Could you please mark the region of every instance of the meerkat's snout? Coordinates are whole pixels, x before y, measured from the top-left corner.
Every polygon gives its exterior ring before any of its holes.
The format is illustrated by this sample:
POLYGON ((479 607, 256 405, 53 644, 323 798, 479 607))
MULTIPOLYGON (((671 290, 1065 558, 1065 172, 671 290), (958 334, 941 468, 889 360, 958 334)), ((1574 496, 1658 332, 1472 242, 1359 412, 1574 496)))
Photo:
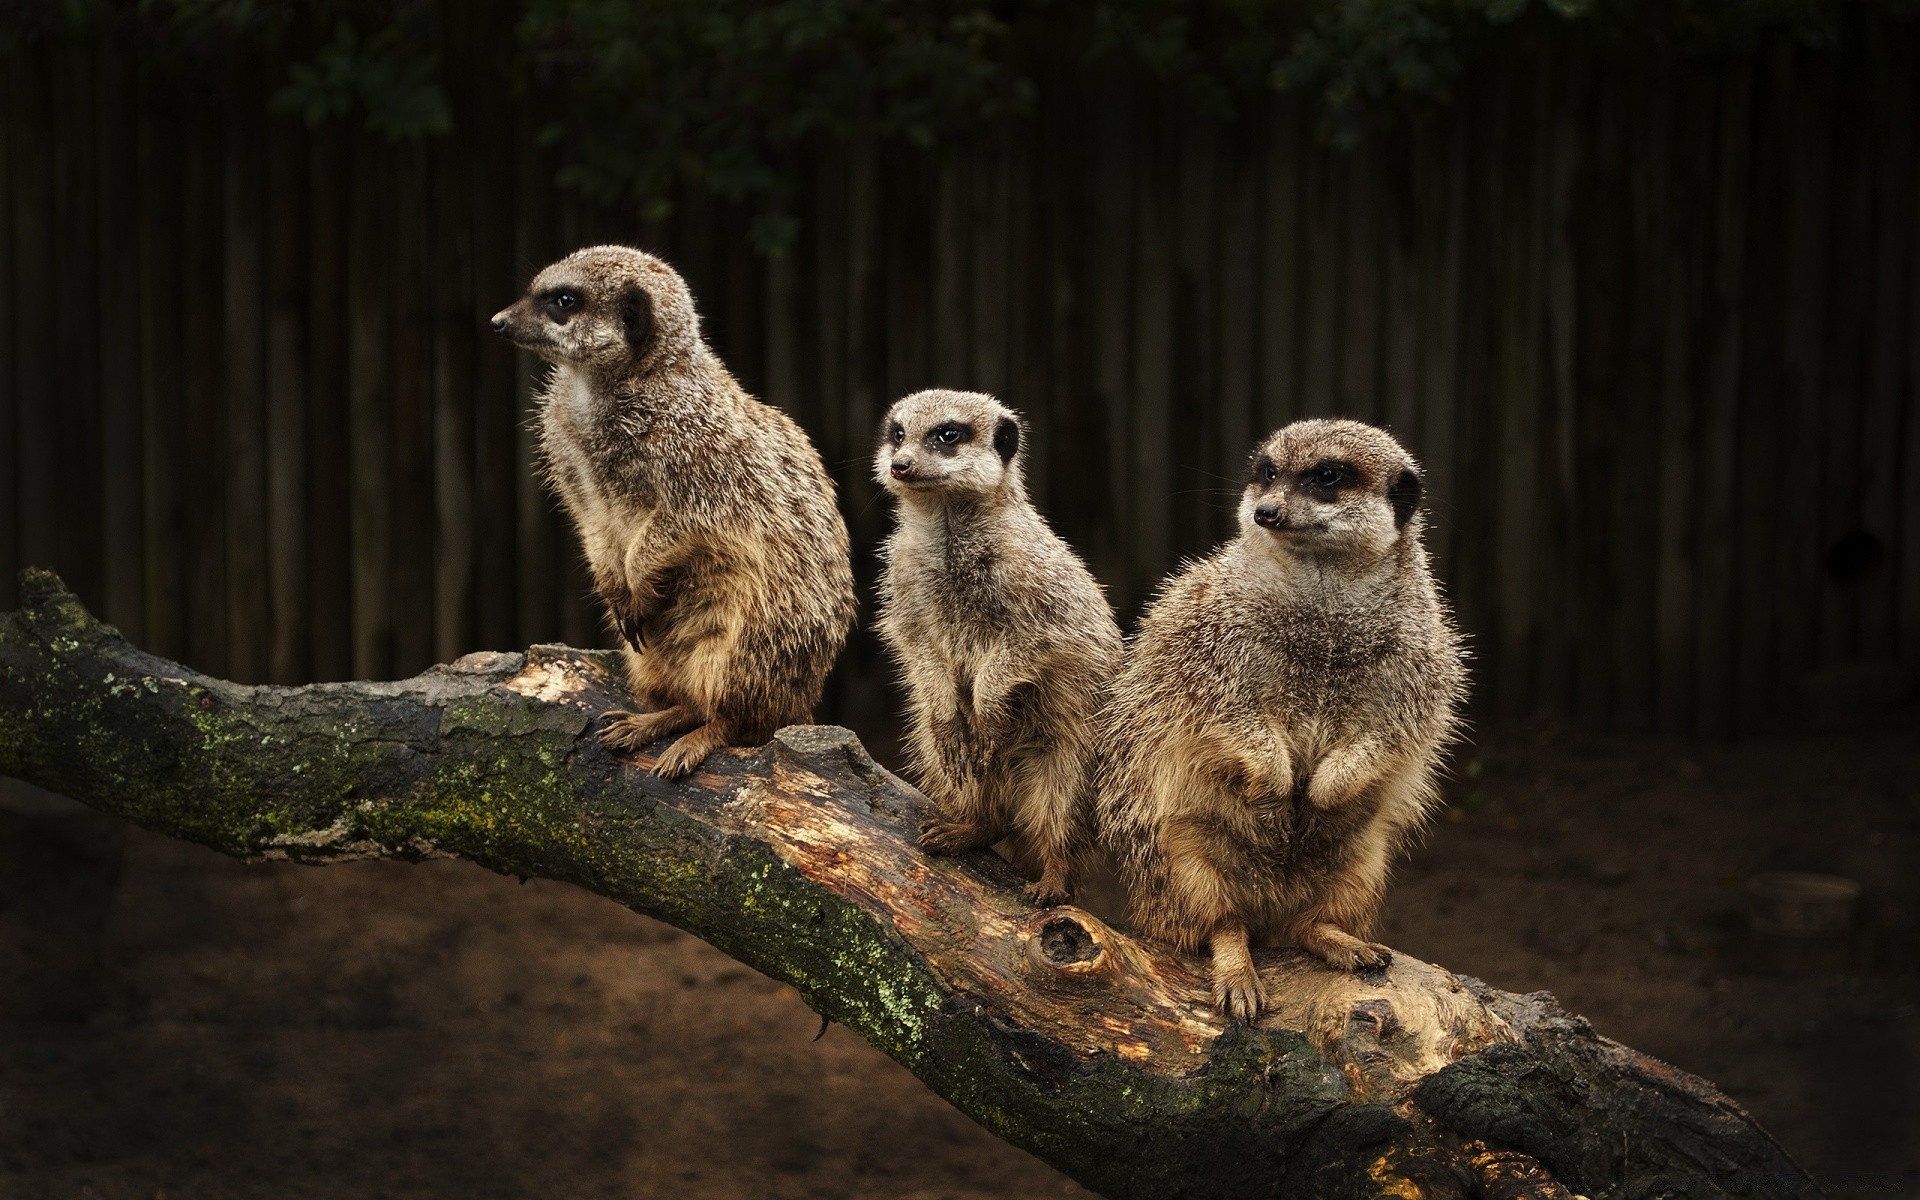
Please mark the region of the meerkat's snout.
POLYGON ((1256 506, 1253 513, 1254 522, 1261 527, 1273 530, 1284 528, 1287 522, 1285 510, 1280 504, 1269 501, 1256 506))
POLYGON ((898 479, 904 479, 910 476, 914 467, 914 461, 910 455, 903 455, 892 458, 889 467, 891 476, 898 479))

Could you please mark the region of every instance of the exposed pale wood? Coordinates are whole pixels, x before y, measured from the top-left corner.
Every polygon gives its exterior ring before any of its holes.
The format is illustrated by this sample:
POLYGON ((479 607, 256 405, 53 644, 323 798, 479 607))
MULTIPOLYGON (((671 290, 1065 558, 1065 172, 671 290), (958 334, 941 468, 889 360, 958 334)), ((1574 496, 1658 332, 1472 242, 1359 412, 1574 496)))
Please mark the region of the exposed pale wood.
POLYGON ((565 880, 683 928, 794 988, 825 1017, 844 1023, 991 1130, 1113 1199, 1271 1195, 1349 1198, 1567 1200, 1576 1194, 1815 1198, 1819 1189, 1744 1112, 1705 1082, 1602 1038, 1543 993, 1515 996, 1403 955, 1368 976, 1333 971, 1299 952, 1259 952, 1270 1009, 1256 1025, 1223 1022, 1212 1006, 1203 963, 1178 957, 1074 907, 1030 908, 1007 866, 989 853, 930 859, 913 846, 925 799, 874 762, 846 729, 792 726, 764 748, 720 751, 690 780, 670 784, 649 773, 651 756, 614 757, 596 737, 597 715, 622 699, 617 658, 556 647, 477 655, 399 683, 243 688, 142 653, 97 623, 49 573, 27 573, 23 611, 0 616, 0 706, 24 714, 0 740, 0 771, 237 857, 323 863, 357 859, 460 857, 500 872, 565 880))

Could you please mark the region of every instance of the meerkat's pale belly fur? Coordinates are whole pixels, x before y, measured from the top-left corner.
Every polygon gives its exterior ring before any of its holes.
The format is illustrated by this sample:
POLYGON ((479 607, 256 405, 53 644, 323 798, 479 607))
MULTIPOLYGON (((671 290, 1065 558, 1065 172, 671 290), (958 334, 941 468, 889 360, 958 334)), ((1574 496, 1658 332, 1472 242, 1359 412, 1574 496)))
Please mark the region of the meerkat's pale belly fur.
POLYGON ((590 568, 603 595, 629 594, 651 598, 638 626, 644 645, 625 647, 631 684, 637 698, 652 706, 684 706, 698 721, 723 720, 740 742, 764 741, 778 726, 808 720, 852 621, 853 599, 847 535, 819 456, 801 430, 784 414, 743 394, 717 363, 682 367, 693 379, 651 379, 646 400, 597 389, 569 366, 554 368, 539 420, 546 473, 580 534, 590 568))
POLYGON ((1103 833, 1120 859, 1134 898, 1134 919, 1147 933, 1195 951, 1220 927, 1241 923, 1257 938, 1288 935, 1307 945, 1320 921, 1366 938, 1378 911, 1392 858, 1434 804, 1433 775, 1456 723, 1452 706, 1463 684, 1457 641, 1422 568, 1383 582, 1379 594, 1346 595, 1344 585, 1318 590, 1309 576, 1275 589, 1272 574, 1236 563, 1241 547, 1233 544, 1175 577, 1149 611, 1119 681, 1106 724, 1113 747, 1101 789, 1103 833))
POLYGON ((1121 654, 1121 639, 1104 595, 1078 558, 1023 502, 952 514, 902 509, 900 525, 887 544, 879 631, 899 664, 910 699, 907 745, 915 774, 940 811, 922 841, 931 848, 951 850, 1015 837, 1017 857, 1036 859, 1042 877, 1030 891, 1040 902, 1058 902, 1071 894, 1074 870, 1092 843, 1092 773, 1099 714, 1121 654))

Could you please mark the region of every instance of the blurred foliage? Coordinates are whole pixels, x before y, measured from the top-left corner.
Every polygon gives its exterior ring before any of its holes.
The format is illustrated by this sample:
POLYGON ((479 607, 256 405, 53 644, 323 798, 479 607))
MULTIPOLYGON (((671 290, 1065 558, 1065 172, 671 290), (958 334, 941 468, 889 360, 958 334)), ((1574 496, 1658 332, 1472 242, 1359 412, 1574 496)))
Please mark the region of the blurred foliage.
POLYGON ((1448 101, 1463 74, 1479 61, 1571 40, 1603 52, 1643 56, 1748 52, 1776 31, 1810 46, 1835 45, 1847 21, 1869 13, 1912 18, 1920 0, 495 0, 407 0, 384 4, 363 0, 0 0, 0 51, 21 52, 46 39, 108 26, 155 60, 203 67, 221 55, 269 53, 287 64, 271 103, 312 123, 348 119, 392 140, 443 135, 454 121, 444 70, 449 32, 470 28, 490 60, 507 65, 522 108, 563 161, 562 182, 598 200, 634 200, 657 216, 690 191, 755 208, 759 245, 775 251, 790 237, 794 155, 812 140, 884 139, 937 150, 1000 118, 1036 111, 1051 90, 1097 75, 1128 86, 1173 92, 1229 120, 1274 88, 1314 95, 1323 137, 1347 145, 1380 124, 1448 101))

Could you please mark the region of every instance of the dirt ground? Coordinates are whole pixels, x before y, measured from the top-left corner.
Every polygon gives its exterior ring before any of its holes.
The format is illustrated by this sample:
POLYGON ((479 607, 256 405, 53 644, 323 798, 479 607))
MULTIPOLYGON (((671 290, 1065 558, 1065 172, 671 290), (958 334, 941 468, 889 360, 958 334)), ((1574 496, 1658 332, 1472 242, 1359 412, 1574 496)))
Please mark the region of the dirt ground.
MULTIPOLYGON (((746 970, 690 937, 564 885, 501 879, 464 865, 245 866, 17 788, 0 809, 0 1199, 20 1198, 729 1197, 1038 1197, 1088 1194, 1028 1155, 994 1140, 844 1028, 820 1026, 793 990, 746 970)), ((1836 1197, 1920 1197, 1920 725, 1909 719, 1894 727, 1712 746, 1643 740, 1585 740, 1543 729, 1490 738, 1463 754, 1450 809, 1394 886, 1386 940, 1408 952, 1513 990, 1550 989, 1608 1034, 1712 1079, 1756 1114, 1836 1197), (1785 947, 1745 931, 1741 884, 1756 872, 1784 867, 1846 874, 1866 887, 1858 934, 1828 948, 1785 947)))

